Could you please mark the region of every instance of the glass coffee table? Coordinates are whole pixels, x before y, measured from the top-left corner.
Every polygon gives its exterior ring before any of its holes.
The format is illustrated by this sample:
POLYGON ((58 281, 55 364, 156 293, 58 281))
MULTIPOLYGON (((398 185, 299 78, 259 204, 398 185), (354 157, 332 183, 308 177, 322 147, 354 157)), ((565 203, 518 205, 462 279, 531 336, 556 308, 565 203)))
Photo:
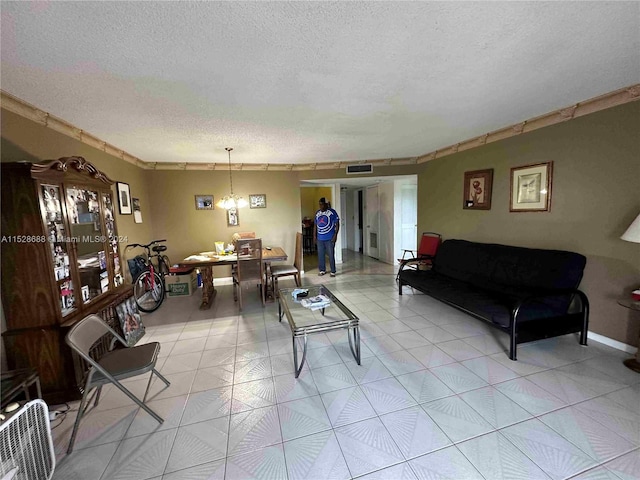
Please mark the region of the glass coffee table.
POLYGON ((293 352, 295 373, 297 379, 305 363, 307 348, 307 339, 309 334, 341 329, 348 329, 347 334, 351 351, 359 366, 360 364, 360 344, 359 319, 324 285, 303 287, 309 291, 305 299, 309 299, 322 295, 329 299, 329 304, 323 308, 313 310, 302 305, 303 298, 295 299, 291 295, 295 288, 280 289, 278 293, 279 313, 279 321, 282 321, 283 313, 287 317, 292 333, 293 352), (296 345, 296 338, 303 338, 302 358, 298 366, 298 353, 296 345))

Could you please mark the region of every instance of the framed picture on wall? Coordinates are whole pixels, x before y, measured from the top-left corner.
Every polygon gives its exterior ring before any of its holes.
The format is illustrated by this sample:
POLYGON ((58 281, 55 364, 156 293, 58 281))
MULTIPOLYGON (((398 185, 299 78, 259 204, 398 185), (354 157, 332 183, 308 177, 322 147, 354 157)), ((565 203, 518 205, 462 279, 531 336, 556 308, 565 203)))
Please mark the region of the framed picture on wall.
POLYGON ((266 200, 266 194, 253 194, 249 195, 249 201, 250 207, 251 209, 258 208, 266 208, 267 205, 266 200))
POLYGON ((119 211, 120 215, 128 215, 132 214, 132 204, 131 200, 129 184, 120 182, 116 183, 118 201, 119 211))
POLYGON ((552 172, 553 162, 542 163, 511 168, 510 195, 510 212, 541 212, 550 210, 551 198, 552 172))
POLYGON ((195 204, 197 210, 213 210, 214 208, 213 195, 195 195, 195 204))
POLYGON ((464 192, 463 207, 464 209, 487 210, 491 209, 492 184, 493 176, 493 169, 482 170, 465 172, 464 177, 464 192))
POLYGON ((231 208, 227 210, 227 222, 228 226, 239 226, 239 221, 238 212, 236 208, 231 208))
POLYGON ((140 202, 139 198, 132 197, 131 202, 132 200, 132 205, 134 218, 134 222, 139 224, 142 223, 142 219, 140 202))

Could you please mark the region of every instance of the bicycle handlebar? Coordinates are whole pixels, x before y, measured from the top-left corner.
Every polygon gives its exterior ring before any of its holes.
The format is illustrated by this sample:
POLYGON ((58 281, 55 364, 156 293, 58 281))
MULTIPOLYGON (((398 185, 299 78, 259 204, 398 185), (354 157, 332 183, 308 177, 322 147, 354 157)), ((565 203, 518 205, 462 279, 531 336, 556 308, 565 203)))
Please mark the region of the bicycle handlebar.
POLYGON ((148 248, 157 243, 167 242, 166 241, 166 239, 161 239, 159 240, 155 240, 146 245, 136 243, 127 245, 126 249, 127 248, 131 248, 138 247, 150 249, 148 248))

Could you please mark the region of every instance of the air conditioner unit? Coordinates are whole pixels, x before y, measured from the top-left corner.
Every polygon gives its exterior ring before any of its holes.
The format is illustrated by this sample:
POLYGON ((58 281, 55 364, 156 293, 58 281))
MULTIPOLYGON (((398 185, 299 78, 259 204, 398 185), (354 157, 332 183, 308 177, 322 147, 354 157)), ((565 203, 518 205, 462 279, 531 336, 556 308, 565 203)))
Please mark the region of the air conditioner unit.
POLYGON ((356 164, 354 165, 348 165, 346 168, 346 174, 363 174, 372 173, 373 169, 373 165, 371 164, 356 164))
POLYGON ((51 480, 55 467, 55 456, 51 433, 48 408, 45 402, 41 400, 34 400, 27 403, 0 425, 0 480, 51 480))

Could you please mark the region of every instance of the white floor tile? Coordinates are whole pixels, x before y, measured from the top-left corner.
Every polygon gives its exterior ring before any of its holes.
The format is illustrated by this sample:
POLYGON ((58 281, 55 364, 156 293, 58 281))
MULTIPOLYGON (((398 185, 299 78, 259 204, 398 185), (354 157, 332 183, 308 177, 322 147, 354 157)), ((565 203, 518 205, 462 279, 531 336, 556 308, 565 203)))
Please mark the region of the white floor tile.
POLYGON ((382 423, 379 418, 374 418, 345 426, 336 428, 335 433, 350 472, 352 476, 363 475, 404 461, 402 454, 382 423))
POLYGON ((327 431, 283 443, 289 480, 307 480, 311 478, 318 480, 327 479, 348 480, 351 476, 339 444, 333 431, 327 431))

